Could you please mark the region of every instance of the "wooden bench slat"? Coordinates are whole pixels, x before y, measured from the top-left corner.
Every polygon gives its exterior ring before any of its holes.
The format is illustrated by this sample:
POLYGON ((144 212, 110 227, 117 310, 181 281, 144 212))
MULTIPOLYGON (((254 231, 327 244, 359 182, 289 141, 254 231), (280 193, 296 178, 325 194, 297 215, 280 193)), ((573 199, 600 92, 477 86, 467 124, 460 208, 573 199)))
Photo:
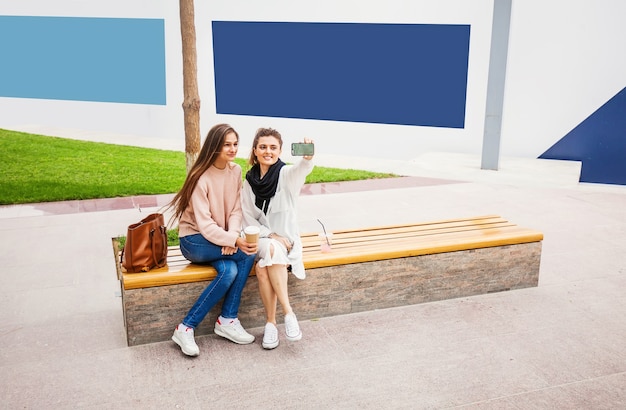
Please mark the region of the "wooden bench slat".
MULTIPOLYGON (((517 226, 507 222, 502 222, 485 225, 475 226, 465 226, 448 228, 444 228, 428 230, 424 229, 420 230, 397 230, 389 233, 377 232, 366 235, 353 235, 355 234, 333 236, 332 245, 349 244, 356 244, 360 242, 371 242, 383 240, 400 239, 405 239, 423 236, 429 236, 443 234, 453 234, 459 232, 478 232, 488 229, 512 227, 517 226)), ((318 240, 314 242, 310 241, 303 243, 303 247, 319 247, 320 241, 318 240)))
POLYGON ((123 285, 126 290, 131 289, 169 285, 181 283, 189 283, 207 280, 211 280, 216 276, 216 272, 211 266, 194 264, 187 262, 186 264, 168 265, 166 267, 152 270, 148 272, 134 273, 123 273, 123 285))
MULTIPOLYGON (((475 230, 488 228, 496 226, 510 225, 513 226, 513 224, 501 218, 496 219, 482 219, 471 222, 433 224, 424 224, 404 226, 397 226, 363 230, 337 231, 333 232, 332 241, 340 241, 346 238, 364 238, 375 237, 381 235, 385 236, 404 233, 423 234, 442 232, 451 232, 467 230, 475 230)), ((307 235, 302 237, 303 244, 319 244, 319 236, 307 235)))
MULTIPOLYGON (((361 235, 367 235, 371 232, 380 231, 388 231, 400 228, 413 228, 420 229, 418 228, 432 229, 433 227, 448 226, 455 226, 478 225, 493 222, 509 222, 499 216, 495 215, 487 215, 470 218, 465 218, 453 219, 430 222, 423 222, 408 224, 402 224, 362 228, 348 229, 333 231, 333 236, 342 234, 355 233, 361 235)), ((300 234, 303 241, 310 237, 317 239, 319 232, 312 232, 310 233, 300 234)))
MULTIPOLYGON (((351 249, 369 251, 370 248, 381 248, 394 247, 400 244, 410 247, 422 247, 424 244, 429 245, 436 243, 442 238, 446 240, 454 241, 458 242, 461 247, 471 239, 478 243, 485 242, 486 247, 489 241, 497 235, 506 234, 513 239, 516 238, 522 243, 529 241, 522 236, 530 233, 530 241, 538 241, 543 239, 543 235, 539 232, 522 228, 515 226, 507 226, 489 229, 485 229, 478 231, 463 231, 451 233, 446 233, 426 235, 418 235, 407 237, 397 237, 381 238, 376 241, 369 241, 353 242, 333 244, 333 252, 340 252, 344 249, 351 249)), ((319 246, 304 248, 305 254, 316 253, 320 253, 319 246)))

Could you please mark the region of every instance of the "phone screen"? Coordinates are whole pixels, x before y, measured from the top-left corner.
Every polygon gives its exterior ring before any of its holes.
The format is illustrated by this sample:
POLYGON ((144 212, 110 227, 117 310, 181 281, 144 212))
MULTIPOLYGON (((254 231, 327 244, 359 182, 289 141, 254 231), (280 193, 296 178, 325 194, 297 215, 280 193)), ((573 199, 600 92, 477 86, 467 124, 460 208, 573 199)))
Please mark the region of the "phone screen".
POLYGON ((292 143, 291 146, 291 155, 294 156, 310 156, 314 155, 314 144, 310 143, 292 143))

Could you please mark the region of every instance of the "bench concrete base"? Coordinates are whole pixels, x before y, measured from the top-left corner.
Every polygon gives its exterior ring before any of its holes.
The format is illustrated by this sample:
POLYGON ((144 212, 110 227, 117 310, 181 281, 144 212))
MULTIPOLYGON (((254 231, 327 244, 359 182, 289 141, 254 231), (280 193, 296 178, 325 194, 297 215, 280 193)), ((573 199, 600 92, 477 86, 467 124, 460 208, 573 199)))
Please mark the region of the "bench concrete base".
MULTIPOLYGON (((299 320, 304 320, 434 301, 537 286, 540 266, 541 241, 526 243, 351 264, 311 269, 307 269, 307 277, 303 282, 290 275, 289 282, 290 300, 299 320)), ((209 281, 126 290, 122 287, 125 322, 129 346, 169 340, 175 327, 184 317, 209 281)), ((244 290, 238 315, 244 327, 251 328, 265 326, 265 315, 258 291, 257 277, 251 275, 244 290)), ((196 330, 196 335, 212 334, 215 320, 220 311, 220 306, 216 306, 196 330)))

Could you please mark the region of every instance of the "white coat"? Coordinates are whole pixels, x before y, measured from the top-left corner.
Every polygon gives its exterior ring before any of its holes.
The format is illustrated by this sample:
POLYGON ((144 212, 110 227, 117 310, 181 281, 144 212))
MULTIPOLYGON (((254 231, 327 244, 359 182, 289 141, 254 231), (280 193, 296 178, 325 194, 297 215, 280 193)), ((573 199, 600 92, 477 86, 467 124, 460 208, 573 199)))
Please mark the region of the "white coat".
POLYGON ((280 171, 276 193, 271 200, 266 215, 255 204, 255 196, 248 181, 244 180, 242 192, 243 227, 254 225, 260 227, 260 238, 267 238, 272 233, 288 238, 294 245, 289 253, 288 258, 295 276, 300 277, 305 277, 304 266, 302 260, 302 245, 299 231, 297 213, 297 200, 308 174, 312 171, 314 166, 312 160, 300 159, 296 164, 283 166, 280 171))

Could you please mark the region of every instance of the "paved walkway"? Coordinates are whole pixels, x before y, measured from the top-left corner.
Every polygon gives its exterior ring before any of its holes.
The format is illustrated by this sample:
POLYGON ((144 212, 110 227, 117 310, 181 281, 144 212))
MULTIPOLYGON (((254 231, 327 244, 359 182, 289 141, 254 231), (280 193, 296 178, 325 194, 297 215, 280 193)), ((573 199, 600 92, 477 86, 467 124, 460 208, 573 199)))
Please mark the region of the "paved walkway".
POLYGON ((253 345, 239 346, 212 335, 198 338, 201 355, 194 359, 183 356, 172 342, 126 347, 119 284, 116 279, 110 238, 125 233, 125 227, 169 200, 166 196, 10 207, 0 207, 0 253, 2 285, 0 297, 0 408, 95 408, 100 409, 147 408, 180 408, 193 409, 256 408, 437 409, 450 408, 513 409, 621 409, 626 405, 626 187, 577 184, 578 164, 553 161, 503 159, 501 171, 479 171, 476 157, 435 153, 409 162, 377 161, 318 156, 318 164, 346 164, 354 168, 384 170, 412 176, 392 185, 390 181, 310 187, 300 201, 300 222, 302 231, 319 230, 318 217, 331 230, 335 229, 489 214, 498 214, 518 224, 545 232, 539 287, 302 322, 303 340, 292 344, 282 337, 280 347, 266 352, 261 347, 262 328, 249 329, 258 339, 253 345))

